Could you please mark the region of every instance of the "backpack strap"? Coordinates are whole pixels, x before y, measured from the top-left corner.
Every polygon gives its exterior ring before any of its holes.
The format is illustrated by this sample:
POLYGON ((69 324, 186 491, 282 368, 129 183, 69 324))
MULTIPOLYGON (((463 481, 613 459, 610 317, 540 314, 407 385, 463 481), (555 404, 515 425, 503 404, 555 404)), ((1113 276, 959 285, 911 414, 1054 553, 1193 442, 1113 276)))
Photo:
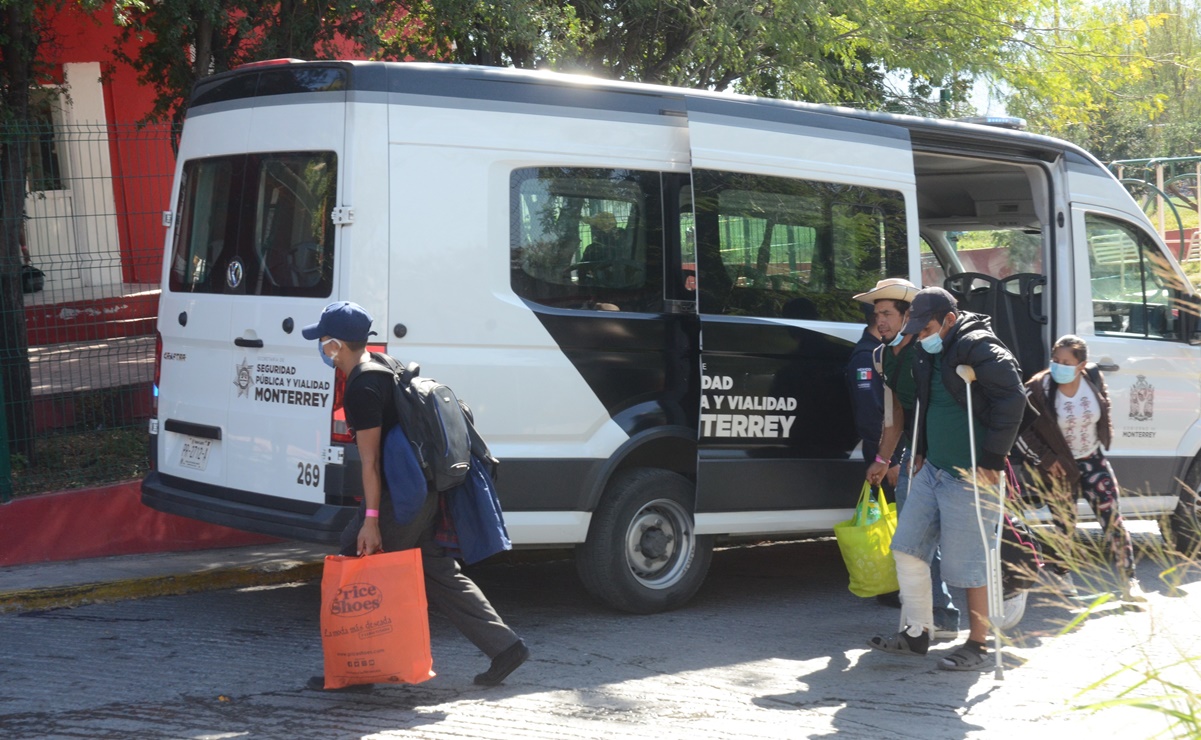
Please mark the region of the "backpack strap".
POLYGON ((404 368, 398 361, 387 355, 380 353, 370 353, 370 361, 366 363, 361 363, 355 367, 347 377, 346 382, 347 386, 363 372, 385 372, 403 378, 404 368))

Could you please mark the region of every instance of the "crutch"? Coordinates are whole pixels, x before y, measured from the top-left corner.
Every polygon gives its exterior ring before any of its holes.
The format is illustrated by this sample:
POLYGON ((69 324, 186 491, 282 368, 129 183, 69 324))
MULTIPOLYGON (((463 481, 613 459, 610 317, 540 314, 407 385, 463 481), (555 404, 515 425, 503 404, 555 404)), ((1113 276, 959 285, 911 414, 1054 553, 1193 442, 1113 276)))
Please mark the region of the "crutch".
POLYGON ((974 423, 971 386, 975 379, 974 367, 968 365, 958 365, 955 372, 965 381, 967 398, 967 409, 972 470, 972 479, 978 525, 985 551, 986 585, 988 604, 988 616, 994 637, 995 669, 995 679, 1003 680, 1003 673, 1001 625, 1004 615, 1000 551, 1004 511, 1003 506, 999 506, 998 517, 993 543, 991 547, 984 523, 984 515, 981 506, 978 483, 974 423))

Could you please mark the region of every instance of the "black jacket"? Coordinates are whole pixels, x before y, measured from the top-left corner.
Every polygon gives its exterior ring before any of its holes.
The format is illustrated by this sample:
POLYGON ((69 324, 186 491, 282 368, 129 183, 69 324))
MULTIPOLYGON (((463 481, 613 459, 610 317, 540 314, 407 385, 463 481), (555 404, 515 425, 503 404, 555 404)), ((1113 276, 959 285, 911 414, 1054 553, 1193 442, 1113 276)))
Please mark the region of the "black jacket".
POLYGON ((977 377, 972 389, 972 413, 983 428, 983 433, 977 440, 977 466, 991 470, 1002 470, 1020 430, 1026 407, 1026 397, 1018 365, 1012 354, 993 333, 989 317, 962 311, 944 341, 941 379, 933 379, 933 359, 919 344, 915 349, 914 365, 919 411, 923 420, 919 425, 919 434, 914 446, 915 454, 926 457, 926 443, 923 424, 929 402, 931 381, 941 381, 959 405, 967 409, 966 382, 955 372, 958 365, 971 365, 977 377))

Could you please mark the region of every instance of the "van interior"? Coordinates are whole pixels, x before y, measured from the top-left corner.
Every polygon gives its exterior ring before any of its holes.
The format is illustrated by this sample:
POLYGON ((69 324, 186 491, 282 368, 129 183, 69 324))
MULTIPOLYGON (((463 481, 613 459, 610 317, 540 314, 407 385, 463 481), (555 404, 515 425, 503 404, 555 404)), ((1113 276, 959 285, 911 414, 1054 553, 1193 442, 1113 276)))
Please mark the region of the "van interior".
POLYGON ((1046 176, 1041 166, 929 152, 914 153, 922 256, 922 284, 939 285, 954 293, 965 309, 991 316, 996 333, 1014 353, 1026 378, 1046 365, 1047 329, 1048 319, 1044 302, 1047 280, 1044 258, 1049 251, 1044 237, 1050 202, 1046 176))

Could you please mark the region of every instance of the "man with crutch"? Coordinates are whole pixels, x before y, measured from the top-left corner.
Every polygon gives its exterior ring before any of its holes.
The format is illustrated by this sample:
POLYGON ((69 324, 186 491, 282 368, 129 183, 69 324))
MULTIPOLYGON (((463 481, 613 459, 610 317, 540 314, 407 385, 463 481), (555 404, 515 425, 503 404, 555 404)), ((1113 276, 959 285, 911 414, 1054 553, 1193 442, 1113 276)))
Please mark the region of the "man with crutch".
POLYGON ((1014 357, 992 332, 989 317, 958 310, 956 299, 942 288, 932 287, 921 290, 913 300, 904 333, 917 335, 918 345, 912 368, 917 390, 913 437, 914 474, 892 543, 902 600, 901 629, 896 635, 870 638, 871 647, 890 653, 920 656, 927 654, 933 623, 929 564, 935 550, 942 549, 942 574, 947 583, 966 590, 970 625, 968 640, 938 662, 945 670, 979 670, 987 666, 988 602, 988 538, 979 523, 975 492, 977 488, 983 512, 998 512, 1005 460, 1019 432, 1026 403, 1020 373, 1014 357), (963 375, 975 376, 970 391, 963 375), (971 369, 956 372, 962 364, 971 369))

